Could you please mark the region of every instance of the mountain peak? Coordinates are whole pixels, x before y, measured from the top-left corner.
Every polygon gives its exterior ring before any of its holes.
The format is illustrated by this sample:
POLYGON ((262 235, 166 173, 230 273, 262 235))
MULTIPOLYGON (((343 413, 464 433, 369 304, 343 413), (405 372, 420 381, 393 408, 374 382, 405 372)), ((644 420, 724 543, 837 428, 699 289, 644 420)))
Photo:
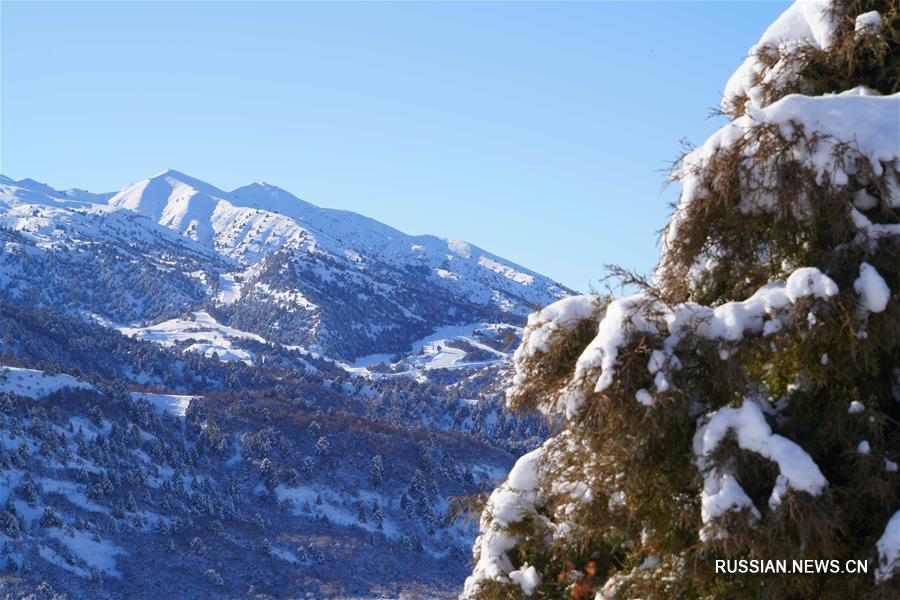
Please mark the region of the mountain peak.
POLYGON ((154 179, 164 177, 173 177, 175 178, 190 177, 185 174, 175 169, 168 168, 151 177, 150 179, 154 179))
POLYGON ((186 185, 199 192, 218 198, 228 198, 228 193, 211 184, 180 171, 169 168, 139 183, 150 182, 166 182, 170 187, 174 183, 178 183, 186 185))
POLYGON ((45 193, 50 192, 57 192, 48 185, 30 178, 25 178, 16 182, 15 183, 19 186, 31 190, 36 191, 40 191, 45 193))
POLYGON ((273 193, 291 194, 289 192, 280 187, 261 180, 257 180, 247 185, 235 189, 230 193, 235 194, 240 191, 246 192, 251 190, 262 191, 273 193))
POLYGON ((308 218, 310 211, 317 211, 322 209, 297 197, 281 187, 261 181, 256 181, 252 183, 233 190, 229 193, 230 201, 239 206, 252 207, 279 213, 301 219, 308 218))

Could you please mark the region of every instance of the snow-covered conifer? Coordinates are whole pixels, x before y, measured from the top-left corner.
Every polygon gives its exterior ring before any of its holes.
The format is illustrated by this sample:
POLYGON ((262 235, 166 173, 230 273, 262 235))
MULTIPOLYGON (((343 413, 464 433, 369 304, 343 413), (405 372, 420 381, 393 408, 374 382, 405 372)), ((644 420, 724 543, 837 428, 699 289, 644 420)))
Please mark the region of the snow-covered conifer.
POLYGON ((535 408, 565 423, 560 433, 518 460, 506 480, 487 500, 474 550, 477 564, 465 585, 464 598, 545 597, 549 598, 720 597, 897 597, 900 586, 900 480, 895 468, 900 447, 900 38, 900 7, 884 0, 798 1, 777 19, 726 86, 722 109, 731 121, 677 163, 673 176, 681 185, 681 198, 664 233, 659 263, 650 281, 626 278, 638 292, 621 298, 593 295, 565 298, 531 315, 514 360, 516 371, 506 399, 512 408, 535 408), (717 561, 741 558, 866 560, 879 568, 865 573, 740 575, 716 569, 717 561))
POLYGON ((373 457, 371 466, 370 477, 372 485, 376 487, 382 484, 384 476, 384 471, 382 457, 380 454, 373 457))
POLYGON ((61 519, 50 506, 45 507, 40 521, 41 527, 48 528, 52 527, 57 528, 62 527, 63 523, 62 519, 61 519))
POLYGON ((320 436, 317 441, 315 448, 317 456, 323 456, 327 454, 329 449, 329 442, 325 436, 320 436))

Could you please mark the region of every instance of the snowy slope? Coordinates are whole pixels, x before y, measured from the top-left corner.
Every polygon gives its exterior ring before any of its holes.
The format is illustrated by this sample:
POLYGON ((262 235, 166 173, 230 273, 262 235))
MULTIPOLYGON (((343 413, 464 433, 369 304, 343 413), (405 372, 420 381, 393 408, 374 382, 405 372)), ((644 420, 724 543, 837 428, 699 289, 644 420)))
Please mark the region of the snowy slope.
POLYGON ((38 399, 65 388, 90 389, 91 385, 66 374, 48 374, 42 371, 8 366, 0 366, 0 393, 9 393, 34 399, 38 399))
POLYGON ((161 413, 167 413, 175 416, 184 417, 191 400, 198 397, 197 396, 154 393, 142 392, 130 392, 131 397, 133 401, 145 400, 152 406, 161 413))
MULTIPOLYGON (((475 323, 520 325, 529 311, 568 295, 570 291, 541 275, 467 243, 430 236, 411 236, 357 213, 316 207, 275 186, 257 182, 229 192, 171 169, 111 194, 92 194, 79 190, 59 191, 32 180, 0 179, 0 296, 70 312, 87 313, 115 323, 129 323, 140 329, 207 310, 224 326, 251 333, 277 344, 302 347, 347 362, 371 354, 397 354, 446 327, 475 323)), ((246 361, 252 356, 213 344, 191 350, 246 361)), ((463 361, 459 352, 446 350, 433 364, 449 366, 463 361)))
POLYGON ((356 214, 320 209, 261 183, 228 193, 180 174, 169 173, 111 195, 57 190, 30 180, 0 179, 0 353, 29 368, 0 368, 0 399, 13 408, 0 416, 0 500, 17 512, 0 527, 26 583, 45 581, 75 597, 168 597, 209 594, 216 582, 206 571, 214 565, 228 590, 241 594, 253 583, 264 593, 348 597, 451 597, 463 576, 474 531, 470 523, 452 523, 452 499, 474 493, 510 467, 510 451, 533 445, 547 427, 535 416, 520 418, 501 414, 499 388, 526 306, 567 292, 546 278, 462 242, 410 236, 356 214), (149 561, 172 576, 150 586, 135 586, 149 561), (351 562, 363 565, 356 575, 336 566, 351 562), (385 471, 374 481, 375 457, 385 471))
POLYGON ((0 298, 70 312, 96 313, 114 321, 127 322, 177 314, 202 303, 208 294, 205 272, 217 273, 234 267, 232 261, 139 214, 103 204, 110 195, 94 195, 80 191, 58 192, 30 180, 13 182, 7 178, 0 185, 0 298))
POLYGON ((434 286, 460 288, 468 301, 478 304, 495 304, 503 308, 524 312, 533 304, 543 304, 565 295, 566 290, 549 279, 465 242, 429 236, 410 236, 374 220, 352 212, 319 208, 294 196, 281 188, 263 183, 256 183, 227 192, 174 170, 169 170, 148 179, 128 186, 109 200, 110 205, 136 211, 197 241, 213 245, 218 252, 248 263, 257 261, 267 252, 286 248, 312 254, 322 253, 339 262, 352 265, 359 270, 387 267, 397 269, 426 268, 434 286))
POLYGON ((168 320, 157 324, 145 327, 123 327, 117 328, 125 335, 142 340, 155 342, 167 346, 182 342, 189 343, 184 351, 197 352, 208 357, 216 356, 223 361, 239 360, 250 364, 254 355, 251 351, 240 348, 235 344, 242 340, 250 340, 265 344, 265 340, 258 335, 242 331, 220 324, 206 312, 194 312, 189 317, 168 320))

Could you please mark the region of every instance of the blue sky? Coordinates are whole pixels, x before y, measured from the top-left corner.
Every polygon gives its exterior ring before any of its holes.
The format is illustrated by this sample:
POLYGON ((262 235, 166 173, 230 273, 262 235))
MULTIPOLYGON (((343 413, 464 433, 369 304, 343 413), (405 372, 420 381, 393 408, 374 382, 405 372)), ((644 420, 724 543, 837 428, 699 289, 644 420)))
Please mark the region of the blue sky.
POLYGON ((428 233, 469 241, 583 291, 603 275, 603 264, 613 263, 647 272, 656 263, 658 230, 664 225, 678 188, 661 191, 666 165, 678 154, 680 137, 699 144, 723 122, 709 117, 731 72, 787 2, 418 3, 22 3, 2 1, 0 11, 0 171, 14 178, 32 177, 55 187, 110 191, 172 167, 228 190, 261 179, 319 205, 357 211, 413 234, 428 233))

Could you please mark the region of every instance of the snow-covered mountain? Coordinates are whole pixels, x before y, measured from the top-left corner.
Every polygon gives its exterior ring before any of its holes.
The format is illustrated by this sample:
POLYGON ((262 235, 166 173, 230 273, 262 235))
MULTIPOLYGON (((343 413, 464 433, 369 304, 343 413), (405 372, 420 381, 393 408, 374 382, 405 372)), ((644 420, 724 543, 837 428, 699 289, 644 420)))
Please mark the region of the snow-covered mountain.
POLYGON ((548 434, 548 424, 536 415, 514 417, 502 407, 502 391, 526 311, 571 293, 547 278, 464 242, 408 235, 358 214, 316 207, 276 187, 257 183, 228 192, 183 174, 171 170, 110 194, 58 190, 33 180, 0 179, 0 570, 0 595, 51 597, 50 587, 73 598, 244 597, 453 597, 464 575, 475 528, 457 519, 456 498, 478 493, 508 469, 516 453, 532 448, 548 434), (148 565, 171 576, 151 586, 142 581, 148 565), (359 565, 359 573, 348 574, 346 564, 359 565))
POLYGON ((227 323, 277 342, 302 347, 346 360, 372 354, 404 352, 410 345, 444 326, 480 322, 518 324, 529 311, 571 293, 550 279, 465 242, 424 235, 415 237, 353 212, 319 208, 275 186, 257 182, 229 192, 171 169, 111 194, 92 194, 79 190, 60 191, 32 180, 0 181, 0 224, 7 238, 0 264, 0 283, 19 279, 11 293, 59 306, 61 296, 67 308, 130 324, 152 322, 208 307, 227 323), (74 299, 65 281, 49 286, 46 279, 24 282, 29 257, 53 252, 53 261, 75 262, 107 291, 122 287, 115 280, 134 279, 134 273, 152 274, 157 290, 168 290, 174 284, 184 298, 159 306, 131 296, 130 285, 111 311, 106 303, 92 302, 105 296, 99 289, 74 299), (109 259, 108 252, 134 251, 126 263, 109 259), (122 264, 141 265, 123 273, 122 264))

